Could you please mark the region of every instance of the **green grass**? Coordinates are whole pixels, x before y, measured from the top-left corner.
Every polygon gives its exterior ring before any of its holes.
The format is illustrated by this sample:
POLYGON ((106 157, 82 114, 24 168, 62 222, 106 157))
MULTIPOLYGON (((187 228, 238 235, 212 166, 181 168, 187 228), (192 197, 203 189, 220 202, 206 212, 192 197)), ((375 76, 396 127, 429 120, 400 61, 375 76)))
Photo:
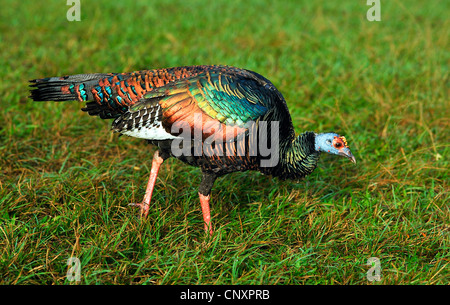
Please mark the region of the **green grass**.
POLYGON ((0 12, 0 80, 1 105, 0 120, 0 284, 74 284, 66 278, 68 257, 75 256, 81 260, 81 284, 367 284, 368 257, 379 257, 381 269, 381 284, 449 284, 449 152, 449 41, 448 1, 382 1, 381 22, 367 22, 365 1, 166 1, 82 1, 80 22, 67 22, 65 1, 5 1, 0 12), (254 172, 232 174, 218 180, 212 192, 212 214, 215 233, 211 239, 204 234, 197 189, 200 181, 199 170, 170 159, 162 166, 147 221, 140 221, 138 210, 127 205, 142 200, 154 149, 141 140, 113 135, 109 131, 110 122, 86 116, 78 103, 33 103, 28 97, 27 80, 36 78, 88 72, 117 72, 195 64, 226 64, 253 70, 269 78, 285 96, 297 131, 335 131, 346 136, 358 162, 356 166, 342 158, 323 156, 315 172, 300 182, 271 179, 254 172))

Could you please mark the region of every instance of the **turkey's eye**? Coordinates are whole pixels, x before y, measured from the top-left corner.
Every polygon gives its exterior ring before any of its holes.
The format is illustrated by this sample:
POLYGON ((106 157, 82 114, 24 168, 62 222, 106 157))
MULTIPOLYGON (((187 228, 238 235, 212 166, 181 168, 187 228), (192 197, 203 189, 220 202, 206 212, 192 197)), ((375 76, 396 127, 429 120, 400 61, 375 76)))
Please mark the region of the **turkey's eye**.
POLYGON ((338 143, 335 144, 336 149, 337 148, 339 148, 343 145, 342 144, 338 142, 338 143))

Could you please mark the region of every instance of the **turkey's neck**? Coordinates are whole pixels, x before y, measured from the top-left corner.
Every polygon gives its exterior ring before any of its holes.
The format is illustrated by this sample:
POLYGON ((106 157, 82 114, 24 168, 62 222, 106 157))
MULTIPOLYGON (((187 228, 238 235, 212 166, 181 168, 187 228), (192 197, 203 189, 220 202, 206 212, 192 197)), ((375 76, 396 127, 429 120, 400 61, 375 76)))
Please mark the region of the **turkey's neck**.
POLYGON ((280 158, 277 166, 273 167, 270 173, 274 176, 278 176, 282 179, 299 179, 311 173, 315 169, 320 156, 319 152, 315 150, 315 132, 306 132, 296 137, 280 142, 280 158))

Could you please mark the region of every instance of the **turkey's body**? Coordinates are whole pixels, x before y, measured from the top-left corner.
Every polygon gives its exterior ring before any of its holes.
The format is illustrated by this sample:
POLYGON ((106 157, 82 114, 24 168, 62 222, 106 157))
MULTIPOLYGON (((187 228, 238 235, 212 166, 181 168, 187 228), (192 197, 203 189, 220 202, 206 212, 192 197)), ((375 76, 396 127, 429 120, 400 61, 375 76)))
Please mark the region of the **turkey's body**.
POLYGON ((111 129, 122 134, 147 140, 159 148, 154 156, 150 177, 145 197, 141 205, 141 212, 146 215, 159 168, 163 161, 170 157, 174 157, 190 165, 199 167, 204 175, 199 188, 199 194, 205 221, 205 227, 211 232, 209 209, 210 192, 216 178, 225 174, 237 171, 255 170, 284 179, 298 179, 312 172, 316 166, 320 153, 315 147, 315 132, 305 132, 296 138, 289 112, 284 98, 271 82, 255 72, 226 66, 191 66, 165 69, 139 71, 130 73, 86 74, 33 80, 31 96, 35 101, 63 101, 76 100, 87 103, 82 110, 93 116, 98 116, 103 119, 114 119, 111 129))

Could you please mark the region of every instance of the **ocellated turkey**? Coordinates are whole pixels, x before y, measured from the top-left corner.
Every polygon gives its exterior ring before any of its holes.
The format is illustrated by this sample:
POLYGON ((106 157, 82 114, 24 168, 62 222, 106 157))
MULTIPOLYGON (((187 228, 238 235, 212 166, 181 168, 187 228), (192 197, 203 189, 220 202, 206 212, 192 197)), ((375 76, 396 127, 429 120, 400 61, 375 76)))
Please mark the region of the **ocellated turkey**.
POLYGON ((210 210, 210 192, 217 177, 236 171, 256 170, 264 174, 285 179, 299 179, 309 174, 315 169, 321 152, 344 156, 355 162, 345 138, 335 133, 316 133, 308 131, 296 136, 286 102, 281 94, 270 81, 255 72, 228 66, 189 66, 164 69, 146 70, 129 73, 106 73, 82 74, 31 80, 31 98, 35 101, 73 101, 86 102, 83 111, 103 119, 113 119, 112 130, 121 134, 144 139, 156 146, 147 187, 143 201, 135 205, 140 207, 142 216, 147 216, 153 191, 160 166, 168 157, 174 157, 188 164, 201 168, 202 179, 198 190, 206 231, 212 233, 210 210), (277 146, 275 162, 262 167, 263 161, 269 159, 252 143, 252 139, 277 146), (264 121, 265 131, 261 132, 264 121), (175 148, 183 151, 175 153, 175 148))

